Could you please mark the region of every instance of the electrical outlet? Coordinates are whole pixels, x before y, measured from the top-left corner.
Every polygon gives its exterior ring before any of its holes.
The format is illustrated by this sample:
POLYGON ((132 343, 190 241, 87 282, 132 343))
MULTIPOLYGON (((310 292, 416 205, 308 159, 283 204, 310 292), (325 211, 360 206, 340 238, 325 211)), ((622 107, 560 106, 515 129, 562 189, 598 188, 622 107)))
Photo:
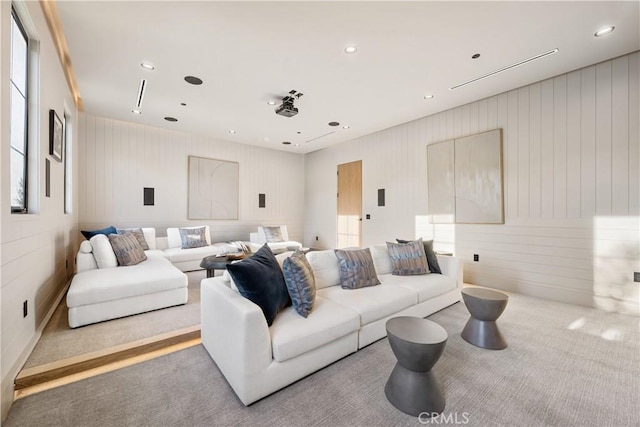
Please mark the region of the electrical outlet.
POLYGON ((28 314, 28 302, 26 299, 23 303, 23 318, 26 318, 28 314))
POLYGON ((634 282, 640 282, 640 272, 634 272, 634 282))
POLYGON ((366 219, 369 220, 371 219, 371 215, 370 214, 366 214, 366 219))
POLYGON ((68 270, 69 266, 69 260, 67 260, 69 259, 65 260, 65 269, 68 270))
POLYGON ((319 241, 319 236, 315 236, 315 240, 318 241, 319 241))
POLYGON ((473 259, 475 262, 479 262, 479 254, 474 254, 473 259))

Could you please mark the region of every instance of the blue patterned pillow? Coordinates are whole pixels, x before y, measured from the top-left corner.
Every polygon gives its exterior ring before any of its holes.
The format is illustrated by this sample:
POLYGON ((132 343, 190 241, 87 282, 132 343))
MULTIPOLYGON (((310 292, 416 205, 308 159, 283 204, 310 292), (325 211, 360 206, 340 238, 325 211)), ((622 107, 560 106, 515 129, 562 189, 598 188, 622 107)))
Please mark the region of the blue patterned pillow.
POLYGON ((240 294, 260 307, 269 327, 272 324, 277 314, 291 303, 282 271, 275 257, 269 247, 265 243, 254 255, 239 262, 227 265, 227 269, 237 287, 240 294))
POLYGON ((343 289, 354 289, 376 285, 380 284, 369 248, 364 249, 352 250, 335 250, 336 257, 338 258, 340 270, 340 284, 343 289))
POLYGON ((396 243, 386 242, 392 265, 392 275, 423 275, 429 273, 427 260, 422 239, 406 243, 396 243))
POLYGON ((292 255, 284 260, 283 265, 283 269, 285 281, 293 306, 297 313, 306 318, 313 308, 316 293, 315 280, 313 271, 304 253, 297 249, 292 255))
POLYGON ((82 235, 88 240, 89 240, 94 236, 98 234, 103 234, 107 236, 111 234, 116 234, 117 232, 115 227, 111 226, 110 226, 103 229, 87 231, 81 231, 82 235))
POLYGON ((280 226, 276 226, 278 227, 263 227, 263 228, 265 235, 266 241, 269 243, 273 243, 284 242, 284 237, 283 239, 282 231, 280 226))
POLYGON ((206 227, 202 227, 192 228, 180 228, 179 232, 181 239, 181 248, 183 249, 196 248, 201 247, 208 246, 206 240, 205 231, 206 233, 206 227))

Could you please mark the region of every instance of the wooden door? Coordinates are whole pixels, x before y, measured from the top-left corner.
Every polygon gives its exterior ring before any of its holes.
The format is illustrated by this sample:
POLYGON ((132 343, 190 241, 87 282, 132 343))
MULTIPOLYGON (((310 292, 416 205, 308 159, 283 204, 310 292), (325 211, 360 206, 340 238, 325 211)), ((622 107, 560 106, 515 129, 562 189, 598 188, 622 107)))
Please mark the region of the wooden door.
POLYGON ((337 248, 354 247, 361 247, 362 201, 362 160, 338 165, 337 215, 337 248))

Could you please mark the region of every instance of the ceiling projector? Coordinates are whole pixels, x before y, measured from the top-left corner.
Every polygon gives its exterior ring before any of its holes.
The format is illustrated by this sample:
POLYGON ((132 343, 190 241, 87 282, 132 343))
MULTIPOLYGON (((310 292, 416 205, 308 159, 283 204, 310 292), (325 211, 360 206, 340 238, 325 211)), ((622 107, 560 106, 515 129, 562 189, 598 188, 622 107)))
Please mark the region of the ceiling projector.
POLYGON ((288 95, 282 98, 282 104, 276 108, 275 113, 282 116, 287 117, 292 117, 298 114, 299 110, 294 105, 294 101, 300 98, 303 94, 298 92, 295 90, 291 90, 288 95))

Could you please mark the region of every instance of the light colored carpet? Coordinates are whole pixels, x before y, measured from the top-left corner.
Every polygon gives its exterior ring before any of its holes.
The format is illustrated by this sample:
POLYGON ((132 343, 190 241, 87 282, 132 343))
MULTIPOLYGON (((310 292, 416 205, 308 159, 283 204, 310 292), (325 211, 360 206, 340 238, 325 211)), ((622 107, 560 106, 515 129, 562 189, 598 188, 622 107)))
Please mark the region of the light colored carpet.
MULTIPOLYGON (((468 426, 536 426, 547 425, 570 426, 638 426, 640 422, 640 352, 638 319, 565 304, 513 294, 499 324, 510 346, 502 351, 483 350, 466 343, 459 334, 469 315, 460 302, 429 317, 448 330, 449 338, 444 353, 434 370, 446 397, 445 415, 451 421, 468 421, 468 426)), ((383 339, 248 407, 242 405, 201 345, 147 362, 25 398, 14 405, 4 426, 158 426, 173 425, 196 426, 228 425, 273 426, 420 425, 418 419, 399 412, 386 400, 383 389, 395 361, 387 340, 383 339)))
POLYGON ((135 341, 179 329, 200 324, 200 282, 207 274, 203 271, 188 273, 189 283, 189 295, 187 304, 158 310, 72 329, 68 325, 68 309, 64 299, 56 309, 45 329, 41 338, 25 364, 26 368, 36 366, 106 348, 135 341))

